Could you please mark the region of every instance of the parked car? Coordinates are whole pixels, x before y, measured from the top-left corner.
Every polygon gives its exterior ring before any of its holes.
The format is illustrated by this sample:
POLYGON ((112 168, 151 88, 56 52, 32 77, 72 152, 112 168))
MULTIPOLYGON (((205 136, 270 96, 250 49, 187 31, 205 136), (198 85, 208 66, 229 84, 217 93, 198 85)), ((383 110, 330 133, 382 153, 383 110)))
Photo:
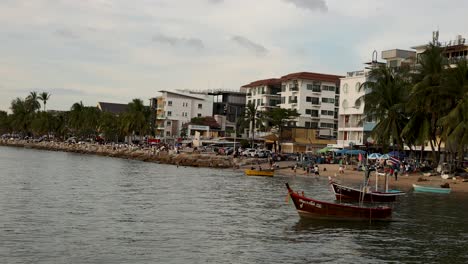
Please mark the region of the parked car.
POLYGON ((245 150, 242 153, 243 156, 250 157, 254 157, 255 153, 256 153, 256 149, 249 148, 245 150))
POLYGON ((257 150, 254 155, 254 157, 262 158, 266 158, 271 155, 271 151, 267 150, 257 150))

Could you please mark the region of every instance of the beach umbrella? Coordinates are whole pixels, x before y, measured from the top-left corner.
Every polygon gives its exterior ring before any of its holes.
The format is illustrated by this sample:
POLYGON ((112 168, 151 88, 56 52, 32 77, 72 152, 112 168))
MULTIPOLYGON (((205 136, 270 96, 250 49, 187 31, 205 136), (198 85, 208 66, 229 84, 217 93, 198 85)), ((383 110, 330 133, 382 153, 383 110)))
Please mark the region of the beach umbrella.
POLYGON ((380 159, 389 159, 390 157, 390 155, 386 154, 384 154, 380 156, 380 159))
POLYGON ((369 155, 368 158, 370 160, 374 160, 379 159, 382 155, 378 153, 373 153, 369 155))
POLYGON ((335 151, 336 154, 344 154, 349 150, 345 149, 343 149, 335 151))
POLYGON ((325 147, 317 151, 317 153, 325 153, 331 151, 331 147, 325 147))

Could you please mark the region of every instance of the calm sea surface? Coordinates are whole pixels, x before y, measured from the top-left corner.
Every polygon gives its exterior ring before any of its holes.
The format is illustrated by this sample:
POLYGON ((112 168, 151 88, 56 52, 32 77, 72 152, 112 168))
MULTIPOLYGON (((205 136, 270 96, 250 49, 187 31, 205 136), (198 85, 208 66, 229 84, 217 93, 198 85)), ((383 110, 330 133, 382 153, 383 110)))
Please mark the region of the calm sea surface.
POLYGON ((16 148, 0 147, 0 263, 235 263, 468 263, 468 197, 463 195, 427 195, 410 193, 394 206, 394 216, 398 221, 376 224, 363 223, 309 222, 300 220, 292 204, 287 204, 284 183, 289 182, 294 189, 304 190, 307 195, 329 201, 333 199, 325 179, 316 180, 311 177, 276 176, 272 178, 246 177, 241 173, 228 170, 182 167, 94 156, 16 148))

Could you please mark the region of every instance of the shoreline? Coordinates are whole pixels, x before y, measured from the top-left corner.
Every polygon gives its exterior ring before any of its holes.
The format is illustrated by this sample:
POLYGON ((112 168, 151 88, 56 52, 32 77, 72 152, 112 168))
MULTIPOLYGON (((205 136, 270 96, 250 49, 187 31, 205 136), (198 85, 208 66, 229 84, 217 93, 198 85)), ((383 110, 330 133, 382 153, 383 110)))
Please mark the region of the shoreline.
POLYGON ((165 164, 196 167, 221 168, 232 168, 238 165, 239 162, 231 157, 212 154, 210 153, 204 153, 182 152, 178 154, 174 150, 164 151, 160 151, 153 148, 141 148, 132 146, 114 145, 102 145, 90 143, 80 144, 73 144, 61 142, 29 142, 25 140, 0 140, 0 146, 37 149, 41 150, 67 152, 119 158, 135 160, 165 164))
MULTIPOLYGON (((174 150, 164 151, 157 151, 153 148, 140 148, 131 146, 111 145, 102 145, 89 143, 83 144, 72 144, 61 142, 28 142, 25 140, 0 140, 0 146, 38 149, 42 150, 68 152, 143 161, 148 162, 181 166, 232 169, 243 173, 244 169, 257 165, 259 161, 261 165, 266 168, 268 164, 267 159, 243 158, 233 158, 232 156, 218 155, 211 153, 180 152, 178 155, 174 150)), ((398 176, 398 181, 393 177, 389 177, 389 189, 399 189, 406 192, 413 190, 412 184, 418 184, 426 186, 438 186, 445 183, 449 184, 453 193, 468 193, 468 183, 459 178, 453 179, 443 179, 439 176, 425 176, 421 173, 413 173, 409 175, 402 174, 398 176)), ((320 164, 320 177, 331 177, 345 185, 356 187, 362 185, 363 177, 363 172, 354 170, 349 167, 345 169, 344 174, 339 174, 339 164, 320 164)), ((290 167, 295 165, 295 161, 281 161, 276 163, 281 167, 275 171, 277 175, 307 177, 317 177, 312 173, 307 174, 302 168, 297 168, 295 173, 290 167)), ((379 177, 379 187, 381 191, 384 183, 383 177, 379 177)), ((375 177, 371 175, 370 186, 375 187, 375 177)))
MULTIPOLYGON (((413 190, 413 184, 416 184, 426 186, 438 186, 447 182, 450 185, 452 193, 461 193, 468 194, 468 182, 463 182, 463 180, 458 178, 456 179, 443 179, 439 176, 425 176, 421 173, 412 173, 408 175, 403 174, 398 176, 396 181, 394 177, 388 177, 388 185, 389 189, 397 189, 405 192, 409 192, 413 190), (419 181, 421 179, 424 181, 419 181)), ((340 183, 352 187, 357 187, 362 186, 363 182, 364 172, 353 170, 349 167, 344 170, 344 174, 339 174, 339 164, 319 164, 320 172, 320 177, 330 177, 340 183)), ((291 169, 295 162, 291 161, 288 162, 284 161, 280 163, 282 168, 276 170, 275 174, 280 175, 294 177, 317 177, 312 173, 308 173, 301 168, 297 168, 296 173, 291 169), (284 164, 288 164, 289 166, 285 168, 284 164)), ((378 186, 380 191, 382 191, 384 187, 384 176, 379 176, 378 186)), ((375 176, 371 175, 369 185, 372 189, 375 189, 375 176)), ((244 166, 240 169, 246 169, 251 166, 244 166)))

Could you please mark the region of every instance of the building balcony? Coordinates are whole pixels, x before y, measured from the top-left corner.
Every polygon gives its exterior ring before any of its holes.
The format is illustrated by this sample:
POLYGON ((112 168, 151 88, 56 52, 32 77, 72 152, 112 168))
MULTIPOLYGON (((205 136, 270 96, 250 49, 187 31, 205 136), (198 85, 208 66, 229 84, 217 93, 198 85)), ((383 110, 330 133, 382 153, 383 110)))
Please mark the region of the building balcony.
POLYGON ((295 86, 294 87, 290 87, 289 90, 290 91, 299 91, 299 87, 295 86))
POLYGON ((297 98, 296 100, 291 100, 290 99, 289 104, 297 104, 298 100, 297 102, 297 98))

